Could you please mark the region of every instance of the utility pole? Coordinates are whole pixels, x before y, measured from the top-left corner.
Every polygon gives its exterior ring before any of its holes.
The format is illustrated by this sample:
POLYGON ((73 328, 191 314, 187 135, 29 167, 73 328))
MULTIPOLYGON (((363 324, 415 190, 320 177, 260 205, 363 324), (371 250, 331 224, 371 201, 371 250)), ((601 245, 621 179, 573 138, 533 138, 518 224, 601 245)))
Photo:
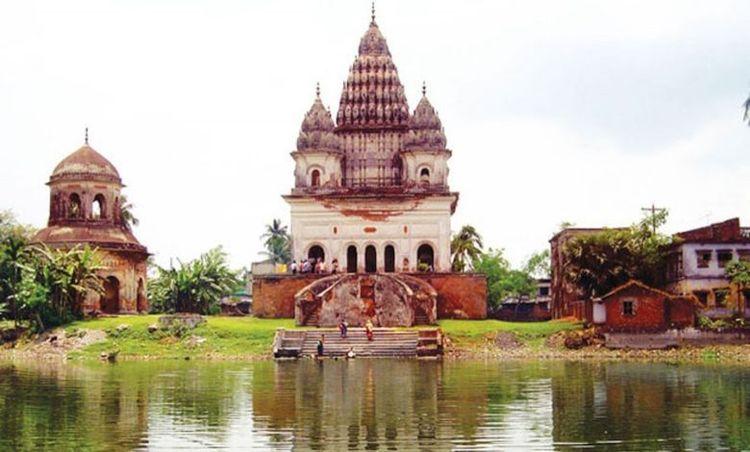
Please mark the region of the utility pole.
POLYGON ((641 208, 642 211, 647 212, 651 214, 652 228, 654 234, 656 234, 656 217, 655 217, 657 212, 661 213, 667 210, 666 208, 659 208, 655 207, 654 203, 649 207, 647 207, 641 208))

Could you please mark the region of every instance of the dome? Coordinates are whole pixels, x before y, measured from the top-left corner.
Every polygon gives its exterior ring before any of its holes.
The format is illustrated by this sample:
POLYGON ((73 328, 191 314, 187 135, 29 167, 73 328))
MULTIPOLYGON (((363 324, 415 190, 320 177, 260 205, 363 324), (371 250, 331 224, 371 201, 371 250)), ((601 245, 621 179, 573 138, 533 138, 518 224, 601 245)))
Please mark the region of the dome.
POLYGON ((340 138, 334 135, 334 123, 329 110, 325 108, 321 100, 318 89, 316 92, 316 98, 312 106, 305 116, 303 120, 297 142, 297 151, 316 150, 320 150, 332 152, 340 152, 340 138))
POLYGON ((360 42, 358 55, 350 68, 348 76, 342 90, 337 118, 337 127, 342 128, 373 128, 400 127, 405 128, 409 117, 409 110, 404 91, 385 39, 373 19, 360 42))
POLYGON ((423 96, 409 120, 409 133, 403 138, 403 146, 405 150, 413 150, 417 149, 430 150, 442 150, 446 148, 447 140, 437 113, 426 96, 424 87, 423 89, 423 96))
POLYGON ((54 170, 50 178, 50 182, 54 182, 62 180, 85 180, 121 183, 119 174, 115 167, 104 157, 87 144, 86 144, 61 161, 54 170))

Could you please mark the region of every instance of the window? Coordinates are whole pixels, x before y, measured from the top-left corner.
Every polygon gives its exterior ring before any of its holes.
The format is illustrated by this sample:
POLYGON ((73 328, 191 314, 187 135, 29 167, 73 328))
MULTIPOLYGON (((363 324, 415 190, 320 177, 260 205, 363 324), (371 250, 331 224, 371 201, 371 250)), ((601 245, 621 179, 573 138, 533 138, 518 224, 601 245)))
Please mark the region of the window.
POLYGON ((705 308, 708 304, 708 292, 706 291, 696 291, 692 293, 696 296, 696 297, 701 305, 705 308))
POLYGON ((622 305, 622 309, 624 317, 625 316, 634 316, 635 314, 635 302, 632 300, 625 300, 622 305))
POLYGON ((395 272, 395 248, 391 245, 386 245, 384 252, 384 266, 385 272, 395 272))
POLYGON ((316 169, 311 172, 311 185, 312 187, 316 187, 320 186, 320 171, 316 169))
POLYGON ((682 253, 683 252, 679 251, 668 256, 667 267, 667 279, 670 281, 679 280, 683 275, 683 258, 682 253))
POLYGON ((731 250, 719 250, 717 254, 718 256, 718 262, 719 268, 724 268, 727 264, 729 262, 733 259, 733 255, 731 250))
POLYGON ((697 264, 698 268, 708 268, 710 264, 712 256, 712 250, 696 250, 697 260, 697 264))
POLYGON ((726 307, 727 303, 728 294, 728 290, 726 289, 716 289, 714 291, 715 303, 715 307, 726 307))
POLYGON ((549 287, 545 286, 540 286, 538 290, 539 297, 540 296, 549 296, 549 287))

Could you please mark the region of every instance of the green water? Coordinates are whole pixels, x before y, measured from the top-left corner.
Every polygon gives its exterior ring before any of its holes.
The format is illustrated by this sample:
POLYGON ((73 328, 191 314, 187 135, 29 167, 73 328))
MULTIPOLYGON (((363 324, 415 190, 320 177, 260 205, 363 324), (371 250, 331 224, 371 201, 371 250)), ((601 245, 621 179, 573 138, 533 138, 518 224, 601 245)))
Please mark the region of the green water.
POLYGON ((555 362, 533 363, 503 362, 429 362, 361 359, 352 361, 256 363, 143 362, 114 364, 67 365, 0 363, 0 450, 128 450, 135 449, 346 450, 563 450, 592 447, 607 450, 737 450, 750 448, 750 368, 648 364, 555 362))

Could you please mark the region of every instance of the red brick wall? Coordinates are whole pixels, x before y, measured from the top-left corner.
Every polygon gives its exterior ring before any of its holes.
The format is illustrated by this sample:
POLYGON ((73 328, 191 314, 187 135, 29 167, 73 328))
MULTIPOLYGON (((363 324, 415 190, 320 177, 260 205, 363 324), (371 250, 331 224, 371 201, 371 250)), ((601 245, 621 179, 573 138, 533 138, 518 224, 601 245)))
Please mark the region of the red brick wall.
POLYGON ((487 319, 487 280, 485 275, 476 273, 412 273, 411 275, 423 279, 433 286, 438 293, 437 306, 437 313, 438 319, 456 318, 479 319, 487 319))
POLYGON ((253 313, 256 317, 265 318, 294 318, 294 295, 299 291, 317 279, 320 275, 305 274, 307 275, 275 275, 253 276, 253 313))
MULTIPOLYGON (((487 283, 485 275, 469 273, 414 273, 410 275, 423 279, 433 286, 438 293, 437 306, 438 318, 454 318, 485 319, 487 315, 487 283)), ((300 290, 318 278, 319 275, 275 275, 255 276, 253 280, 253 315, 262 318, 294 318, 294 295, 300 290)))
POLYGON ((665 315, 665 304, 667 300, 663 294, 646 290, 640 287, 632 286, 619 292, 604 300, 606 308, 606 327, 615 330, 656 330, 666 328, 665 315), (633 300, 635 304, 635 316, 624 316, 622 310, 622 302, 626 300, 633 300))
POLYGON ((689 297, 676 297, 670 300, 669 321, 671 327, 682 328, 694 326, 696 313, 696 301, 689 297))

